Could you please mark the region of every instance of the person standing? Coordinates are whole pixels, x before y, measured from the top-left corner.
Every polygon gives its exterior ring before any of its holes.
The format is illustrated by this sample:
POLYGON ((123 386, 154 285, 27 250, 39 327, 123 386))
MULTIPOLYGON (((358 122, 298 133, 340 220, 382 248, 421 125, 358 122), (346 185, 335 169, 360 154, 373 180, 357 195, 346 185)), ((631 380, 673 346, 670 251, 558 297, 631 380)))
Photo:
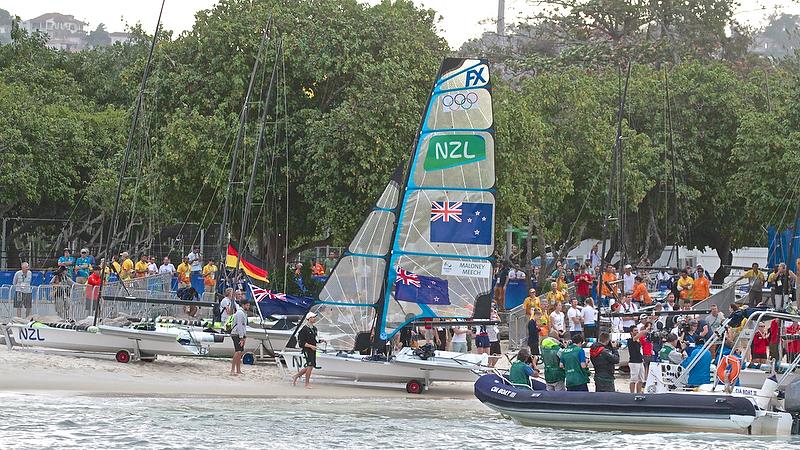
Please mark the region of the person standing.
POLYGON ((230 374, 234 376, 242 374, 241 369, 242 358, 246 340, 246 333, 248 320, 247 317, 247 312, 249 309, 249 302, 244 299, 234 315, 233 324, 231 331, 231 338, 233 342, 234 350, 234 354, 231 361, 231 372, 230 374))
POLYGON ((565 391, 565 374, 564 370, 561 366, 558 354, 561 348, 561 344, 557 337, 552 335, 541 341, 541 350, 545 373, 545 380, 548 391, 565 391))
POLYGON ((99 296, 99 287, 102 281, 101 268, 98 266, 93 268, 93 272, 87 279, 85 307, 87 311, 95 311, 96 307, 96 302, 99 296))
POLYGON ((578 306, 578 300, 574 298, 571 302, 571 306, 567 312, 567 320, 569 325, 569 329, 570 337, 574 337, 575 335, 583 333, 583 316, 581 310, 578 306))
POLYGON ((202 269, 202 255, 200 252, 200 246, 195 246, 192 251, 187 256, 188 262, 191 267, 191 271, 193 276, 200 276, 202 269))
POLYGON ((796 278, 794 273, 786 267, 785 263, 780 263, 774 271, 768 276, 768 281, 771 285, 774 296, 774 307, 779 310, 784 308, 790 304, 791 296, 791 284, 796 278))
POLYGON ((234 292, 233 288, 226 288, 224 296, 220 302, 219 305, 220 320, 222 327, 225 327, 229 317, 235 312, 234 292))
POLYGON ((158 270, 159 275, 160 274, 173 274, 176 270, 174 265, 170 262, 170 258, 168 257, 164 257, 161 265, 158 270))
POLYGON ((552 312, 556 309, 556 305, 564 302, 564 296, 563 292, 559 288, 557 282, 551 282, 550 290, 546 295, 546 300, 548 312, 552 312))
POLYGON ((159 273, 159 268, 156 262, 156 260, 155 256, 149 256, 149 257, 147 273, 149 276, 155 275, 159 273))
POLYGON ((533 317, 533 311, 537 309, 541 310, 541 306, 539 297, 537 295, 536 289, 532 288, 529 291, 529 295, 525 298, 523 302, 523 307, 527 318, 533 317))
POLYGON ((218 269, 213 258, 209 258, 207 264, 203 267, 202 272, 205 287, 205 291, 213 293, 216 291, 217 277, 217 273, 218 269))
POLYGON ((133 275, 134 265, 130 258, 129 252, 122 252, 120 255, 121 258, 120 267, 118 274, 121 281, 127 281, 131 279, 133 275))
POLYGON ((32 273, 29 269, 29 262, 23 262, 19 271, 15 272, 13 279, 13 283, 15 295, 13 303, 18 317, 25 317, 30 316, 32 308, 32 273), (22 309, 25 308, 25 316, 22 316, 22 309))
POLYGON ((635 278, 633 292, 631 295, 632 300, 638 303, 643 306, 647 306, 652 305, 652 298, 649 293, 646 285, 643 281, 642 277, 637 275, 635 278))
POLYGON ((63 256, 59 257, 57 264, 60 267, 64 267, 66 270, 65 274, 72 279, 74 274, 75 258, 71 256, 71 250, 65 247, 63 256))
POLYGON ((581 310, 583 321, 584 337, 589 338, 595 338, 597 335, 597 329, 596 325, 597 313, 594 307, 594 303, 591 298, 587 298, 584 306, 581 310))
POLYGON ((591 297, 591 291, 594 277, 592 275, 589 267, 583 266, 579 271, 575 278, 576 290, 576 295, 580 304, 585 304, 587 299, 591 297))
POLYGON ((644 376, 643 360, 638 328, 634 326, 630 330, 630 338, 628 339, 627 346, 629 353, 630 385, 630 393, 641 393, 643 385, 646 380, 644 376))
POLYGON ((297 340, 303 354, 305 361, 305 366, 296 373, 292 378, 292 385, 296 385, 297 380, 305 374, 305 387, 310 390, 311 387, 310 380, 313 370, 316 366, 316 353, 318 344, 326 341, 323 339, 318 339, 317 330, 315 326, 317 319, 317 315, 311 311, 307 316, 307 322, 299 332, 297 340))
POLYGON ((600 293, 600 308, 610 306, 612 300, 616 301, 618 297, 617 275, 615 273, 614 265, 608 264, 605 271, 602 275, 600 293))
POLYGON ((624 296, 621 303, 619 313, 627 315, 622 317, 622 326, 625 331, 628 331, 632 327, 636 325, 636 319, 638 311, 638 307, 632 302, 628 296, 624 296))
POLYGON ((541 315, 541 311, 535 310, 533 316, 529 319, 527 327, 528 334, 527 343, 530 349, 530 355, 535 356, 540 355, 539 342, 539 322, 541 315))
POLYGON ((143 278, 147 276, 149 264, 148 258, 146 254, 143 253, 139 255, 139 261, 136 262, 134 270, 135 270, 135 278, 143 278))
MULTIPOLYGON (((502 351, 500 342, 499 329, 497 325, 493 324, 488 326, 487 330, 489 338, 490 344, 490 351, 489 366, 494 367, 496 363, 499 356, 502 355, 502 351)), ((491 318, 494 322, 500 320, 496 312, 497 311, 492 310, 491 314, 491 318)))
POLYGON ((85 284, 92 270, 92 258, 89 254, 89 250, 86 248, 82 248, 80 252, 80 257, 76 259, 75 263, 76 273, 76 282, 80 284, 85 284))
POLYGON ((601 262, 601 258, 599 254, 598 244, 594 244, 591 249, 590 253, 587 257, 587 261, 592 269, 600 266, 601 262))
POLYGON ((693 290, 695 282, 693 278, 689 277, 688 271, 684 269, 680 271, 680 276, 676 282, 677 289, 679 294, 679 299, 687 301, 691 299, 691 294, 693 290))
POLYGON ((582 347, 583 341, 583 335, 579 333, 572 337, 570 344, 558 352, 558 356, 560 360, 560 367, 565 371, 565 383, 567 391, 588 391, 588 385, 589 379, 588 374, 586 357, 582 347))
POLYGON ((503 262, 500 266, 497 267, 494 279, 494 299, 498 309, 502 313, 505 309, 505 294, 509 278, 510 269, 507 263, 503 262))
POLYGON ((461 326, 453 327, 453 336, 451 340, 452 344, 452 351, 458 353, 467 353, 467 335, 469 331, 466 327, 461 326))
POLYGON ((593 344, 590 350, 590 359, 595 371, 594 379, 596 392, 615 392, 614 375, 615 367, 619 362, 619 354, 617 349, 610 341, 610 336, 606 331, 599 335, 598 341, 593 344))
POLYGON ((698 264, 694 276, 694 286, 690 296, 693 303, 694 303, 704 300, 710 296, 710 291, 711 281, 707 273, 700 264, 698 264))
POLYGON ((628 264, 624 266, 623 281, 624 294, 628 295, 632 294, 635 282, 636 275, 632 271, 632 265, 628 264))
POLYGON ((550 315, 550 329, 556 331, 559 338, 563 338, 565 334, 565 317, 562 311, 562 303, 556 303, 554 311, 550 315))
POLYGON ((176 270, 178 278, 178 286, 179 288, 191 286, 191 266, 188 261, 188 257, 182 257, 182 262, 178 266, 176 270))

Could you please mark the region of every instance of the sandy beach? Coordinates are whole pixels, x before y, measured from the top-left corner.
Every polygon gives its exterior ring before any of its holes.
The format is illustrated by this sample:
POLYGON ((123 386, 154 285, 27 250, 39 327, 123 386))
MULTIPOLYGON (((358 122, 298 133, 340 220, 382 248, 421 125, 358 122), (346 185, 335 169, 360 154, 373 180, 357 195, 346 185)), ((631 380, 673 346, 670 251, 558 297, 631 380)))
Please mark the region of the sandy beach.
POLYGON ((0 391, 19 392, 55 391, 85 395, 142 396, 233 396, 248 397, 383 398, 473 398, 471 383, 438 383, 422 395, 407 394, 404 389, 335 383, 328 380, 320 380, 314 384, 313 389, 306 389, 299 385, 294 387, 275 364, 261 363, 251 366, 243 366, 243 375, 236 377, 229 375, 229 361, 221 359, 160 356, 153 363, 137 362, 122 364, 114 361, 112 356, 86 355, 78 356, 74 353, 20 349, 9 350, 5 345, 0 350, 0 391))

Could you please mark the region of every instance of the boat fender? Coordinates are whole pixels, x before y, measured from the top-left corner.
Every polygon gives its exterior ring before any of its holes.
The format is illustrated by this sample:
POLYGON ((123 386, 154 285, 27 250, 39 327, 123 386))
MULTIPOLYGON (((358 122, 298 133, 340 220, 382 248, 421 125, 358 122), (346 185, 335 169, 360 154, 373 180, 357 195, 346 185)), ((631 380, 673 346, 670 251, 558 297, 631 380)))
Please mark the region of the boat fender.
POLYGON ((86 331, 89 332, 93 333, 97 333, 100 331, 98 327, 94 326, 89 326, 86 331))
POLYGON ((741 367, 741 363, 739 359, 734 356, 728 355, 722 357, 718 365, 716 375, 719 380, 724 383, 734 384, 740 375, 741 367))
POLYGON ((787 386, 785 390, 784 397, 784 409, 788 412, 795 414, 800 413, 800 378, 787 386))

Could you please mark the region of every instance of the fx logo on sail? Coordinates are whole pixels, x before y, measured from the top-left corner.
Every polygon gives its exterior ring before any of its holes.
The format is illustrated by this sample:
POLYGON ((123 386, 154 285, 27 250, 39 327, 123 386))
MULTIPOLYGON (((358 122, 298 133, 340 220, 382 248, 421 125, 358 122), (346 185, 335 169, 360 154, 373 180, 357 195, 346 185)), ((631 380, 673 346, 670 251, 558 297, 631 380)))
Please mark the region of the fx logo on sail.
POLYGON ((488 83, 488 66, 484 64, 469 70, 466 73, 466 77, 465 88, 483 86, 488 83))

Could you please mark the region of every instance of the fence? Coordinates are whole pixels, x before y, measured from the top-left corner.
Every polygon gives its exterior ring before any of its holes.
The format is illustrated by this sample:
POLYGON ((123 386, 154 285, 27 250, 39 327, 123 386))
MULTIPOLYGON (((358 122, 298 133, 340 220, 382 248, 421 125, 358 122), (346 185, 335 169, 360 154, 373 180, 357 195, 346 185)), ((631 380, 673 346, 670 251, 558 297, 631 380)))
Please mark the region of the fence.
MULTIPOLYGON (((97 299, 99 295, 99 287, 75 283, 71 285, 42 285, 29 287, 30 293, 22 292, 14 285, 0 285, 0 321, 7 322, 15 317, 26 318, 33 316, 57 317, 69 321, 79 321, 94 315, 97 299)), ((158 316, 182 316, 186 304, 198 304, 189 302, 176 303, 178 299, 173 287, 172 275, 161 274, 122 282, 111 282, 104 285, 99 320, 125 315, 126 317, 151 318, 158 316)), ((207 292, 199 305, 208 307, 213 301, 213 292, 207 292)), ((210 316, 210 307, 206 313, 210 316)))

